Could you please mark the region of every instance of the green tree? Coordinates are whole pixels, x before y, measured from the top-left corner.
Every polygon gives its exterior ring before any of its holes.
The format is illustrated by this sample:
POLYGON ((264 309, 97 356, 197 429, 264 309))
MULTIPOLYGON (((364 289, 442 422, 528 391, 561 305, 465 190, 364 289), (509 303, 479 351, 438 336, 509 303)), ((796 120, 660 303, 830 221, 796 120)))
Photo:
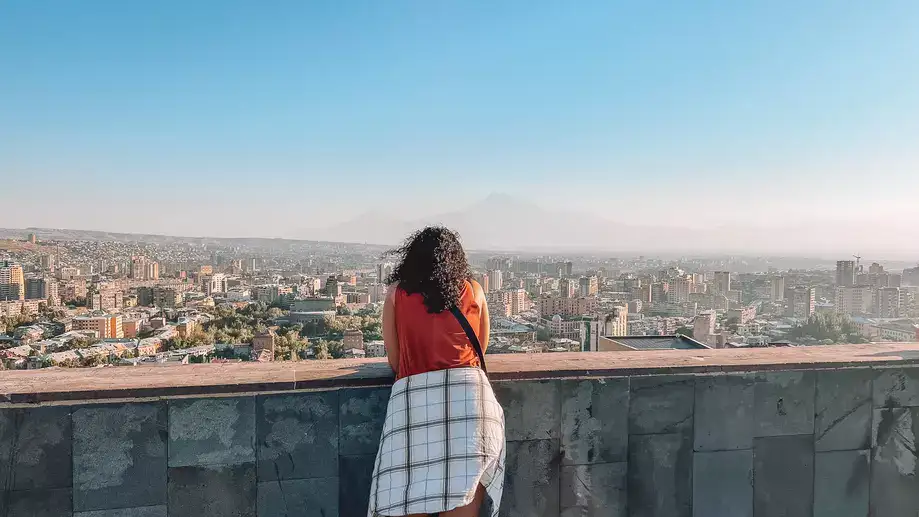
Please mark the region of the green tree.
POLYGON ((339 359, 344 357, 344 351, 343 342, 338 340, 331 340, 327 342, 328 350, 333 359, 339 359))
POLYGON ((329 350, 328 341, 320 340, 314 348, 314 358, 316 359, 323 360, 332 359, 332 356, 329 350))
POLYGON ((86 349, 101 342, 101 340, 97 338, 93 337, 80 337, 73 340, 69 342, 70 349, 75 350, 86 349))

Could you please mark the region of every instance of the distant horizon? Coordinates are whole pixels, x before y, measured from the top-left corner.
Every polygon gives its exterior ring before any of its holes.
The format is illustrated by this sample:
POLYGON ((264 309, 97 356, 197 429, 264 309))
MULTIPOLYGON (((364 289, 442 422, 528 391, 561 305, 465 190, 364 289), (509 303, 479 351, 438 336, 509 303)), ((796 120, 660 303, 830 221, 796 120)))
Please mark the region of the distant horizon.
MULTIPOLYGON (((645 256, 652 258, 661 257, 671 259, 675 257, 694 258, 733 257, 785 258, 832 262, 839 260, 850 260, 852 257, 844 251, 826 254, 814 253, 787 253, 756 250, 717 250, 685 251, 677 249, 667 250, 615 249, 540 246, 511 249, 493 249, 470 246, 464 244, 467 250, 473 253, 492 253, 496 255, 548 255, 557 254, 577 256, 604 255, 627 257, 645 256)), ((271 237, 252 235, 223 236, 133 232, 63 227, 54 228, 33 226, 22 228, 0 227, 0 240, 4 239, 25 241, 29 233, 48 231, 119 235, 184 240, 243 241, 247 240, 305 242, 362 246, 389 249, 399 245, 402 241, 385 243, 282 237, 271 237)), ((906 265, 919 264, 919 253, 907 254, 863 254, 862 262, 887 261, 906 265)))

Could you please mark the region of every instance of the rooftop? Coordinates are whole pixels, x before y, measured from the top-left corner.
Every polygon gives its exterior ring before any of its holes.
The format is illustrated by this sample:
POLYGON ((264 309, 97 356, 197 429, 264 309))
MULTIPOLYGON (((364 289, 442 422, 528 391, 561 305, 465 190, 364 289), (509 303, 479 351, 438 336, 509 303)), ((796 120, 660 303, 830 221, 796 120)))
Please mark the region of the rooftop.
POLYGON ((708 349, 709 347, 695 340, 684 335, 669 335, 665 336, 611 336, 605 338, 635 350, 689 350, 708 349))

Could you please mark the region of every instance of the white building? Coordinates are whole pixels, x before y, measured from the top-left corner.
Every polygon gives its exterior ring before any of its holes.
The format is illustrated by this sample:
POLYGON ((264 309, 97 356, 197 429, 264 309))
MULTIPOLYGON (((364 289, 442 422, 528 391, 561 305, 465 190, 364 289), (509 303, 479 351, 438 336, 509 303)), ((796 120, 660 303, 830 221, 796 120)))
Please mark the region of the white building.
POLYGON ((709 311, 700 314, 693 319, 693 338, 702 343, 711 346, 715 345, 715 332, 716 316, 715 312, 709 311))
POLYGON ((503 274, 501 270, 492 270, 488 272, 488 287, 489 291, 497 291, 502 289, 503 281, 503 274))
POLYGON ((771 286, 771 298, 773 302, 783 301, 785 297, 785 278, 782 276, 772 277, 771 286))

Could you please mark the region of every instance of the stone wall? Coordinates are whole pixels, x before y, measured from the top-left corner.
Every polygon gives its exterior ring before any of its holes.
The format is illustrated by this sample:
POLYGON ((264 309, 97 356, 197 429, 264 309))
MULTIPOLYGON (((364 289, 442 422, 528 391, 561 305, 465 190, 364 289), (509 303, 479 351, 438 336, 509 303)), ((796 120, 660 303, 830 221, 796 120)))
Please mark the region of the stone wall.
MULTIPOLYGON (((919 427, 919 368, 867 368, 509 381, 493 383, 507 414, 508 473, 501 515, 519 517, 631 516, 636 517, 867 517, 915 517, 919 508, 916 438, 919 427)), ((41 405, 6 405, 0 409, 0 478, 3 488, 0 516, 159 517, 248 516, 365 516, 370 476, 388 396, 388 387, 370 387, 260 394, 41 405)))

